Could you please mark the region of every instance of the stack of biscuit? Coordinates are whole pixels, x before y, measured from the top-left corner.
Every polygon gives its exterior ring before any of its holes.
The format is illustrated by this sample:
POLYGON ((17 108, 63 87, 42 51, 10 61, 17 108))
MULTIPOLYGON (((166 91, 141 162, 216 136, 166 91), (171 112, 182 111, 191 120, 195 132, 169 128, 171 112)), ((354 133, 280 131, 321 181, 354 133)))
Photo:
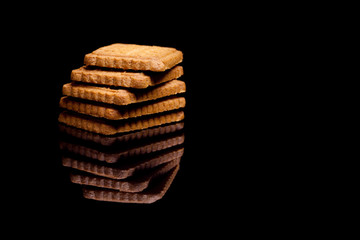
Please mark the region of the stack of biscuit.
POLYGON ((85 66, 72 71, 71 76, 72 82, 63 85, 63 96, 60 101, 60 107, 67 109, 59 114, 59 122, 81 129, 105 135, 112 135, 120 133, 144 129, 173 122, 181 121, 184 117, 184 112, 178 109, 185 107, 185 98, 177 95, 186 91, 185 83, 177 79, 183 75, 183 67, 177 65, 183 61, 183 53, 174 48, 117 43, 100 48, 86 55, 84 59, 85 66))
POLYGON ((63 96, 60 100, 60 107, 64 109, 59 115, 60 129, 63 136, 60 142, 60 148, 63 152, 63 166, 69 167, 74 171, 71 175, 71 182, 83 185, 83 193, 85 198, 103 201, 142 203, 151 203, 161 198, 169 187, 179 168, 179 164, 183 151, 184 135, 182 131, 184 115, 185 99, 181 94, 186 91, 185 83, 177 78, 183 75, 183 68, 177 64, 182 62, 183 56, 182 52, 172 48, 153 46, 145 46, 130 44, 114 44, 102 47, 85 56, 84 61, 85 65, 71 72, 71 82, 63 85, 63 96))

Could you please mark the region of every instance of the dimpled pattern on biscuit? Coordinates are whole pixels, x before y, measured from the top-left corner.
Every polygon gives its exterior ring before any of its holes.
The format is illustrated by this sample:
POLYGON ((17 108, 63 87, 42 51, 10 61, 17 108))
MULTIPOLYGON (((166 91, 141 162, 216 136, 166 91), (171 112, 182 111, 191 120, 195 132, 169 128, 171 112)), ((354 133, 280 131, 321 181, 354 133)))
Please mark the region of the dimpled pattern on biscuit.
POLYGON ((118 43, 102 47, 90 53, 85 55, 84 62, 87 65, 111 68, 129 69, 133 70, 148 71, 161 72, 171 68, 176 65, 182 62, 183 56, 182 52, 177 50, 174 48, 154 46, 150 46, 131 44, 125 44, 118 43))

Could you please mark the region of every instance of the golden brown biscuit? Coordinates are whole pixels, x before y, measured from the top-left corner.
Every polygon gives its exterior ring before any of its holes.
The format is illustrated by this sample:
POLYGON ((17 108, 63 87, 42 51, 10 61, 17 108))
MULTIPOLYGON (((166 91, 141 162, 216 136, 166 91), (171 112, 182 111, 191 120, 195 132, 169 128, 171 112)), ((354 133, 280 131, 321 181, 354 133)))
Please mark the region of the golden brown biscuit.
POLYGON ((94 102, 88 102, 80 101, 75 98, 67 97, 62 97, 60 100, 60 107, 64 108, 71 111, 100 118, 105 118, 111 120, 116 120, 132 118, 148 115, 174 110, 185 107, 185 97, 175 97, 163 98, 154 102, 146 102, 139 104, 132 104, 126 107, 122 106, 113 105, 107 104, 102 104, 94 102))
POLYGON ((145 72, 126 72, 122 70, 112 69, 111 70, 87 67, 83 67, 76 69, 71 72, 71 80, 94 84, 99 84, 103 85, 112 86, 143 89, 152 86, 157 85, 161 83, 176 79, 183 75, 183 68, 180 66, 176 66, 171 69, 164 72, 159 73, 145 72))
POLYGON ((186 86, 183 81, 175 80, 171 80, 173 81, 166 82, 160 85, 154 86, 154 87, 141 90, 133 89, 114 89, 83 84, 73 82, 69 83, 63 85, 63 94, 69 96, 94 101, 118 105, 124 105, 151 100, 173 95, 180 93, 184 93, 186 90, 186 86))
POLYGON ((102 47, 90 53, 85 55, 84 64, 87 65, 110 68, 127 69, 145 71, 161 72, 171 68, 183 61, 183 53, 175 49, 175 48, 129 44, 116 43, 114 44, 102 47))

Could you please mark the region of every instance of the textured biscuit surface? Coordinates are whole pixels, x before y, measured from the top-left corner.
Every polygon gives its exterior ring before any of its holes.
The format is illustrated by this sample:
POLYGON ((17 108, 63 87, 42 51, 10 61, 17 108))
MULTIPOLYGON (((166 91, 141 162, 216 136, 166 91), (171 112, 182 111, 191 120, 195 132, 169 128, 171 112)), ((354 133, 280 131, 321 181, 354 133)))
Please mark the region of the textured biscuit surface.
POLYGON ((117 86, 142 89, 151 86, 157 85, 164 82, 179 78, 183 75, 183 68, 180 66, 176 66, 173 68, 164 72, 159 73, 145 72, 126 72, 122 70, 118 70, 112 69, 112 70, 84 67, 76 69, 71 72, 71 80, 75 81, 112 86, 117 86))
POLYGON ((147 115, 168 111, 177 109, 185 107, 185 97, 172 97, 159 100, 154 102, 142 104, 129 105, 129 107, 118 107, 114 105, 102 104, 95 103, 91 102, 87 102, 79 101, 73 98, 67 97, 62 97, 60 100, 60 107, 83 114, 90 115, 96 117, 105 118, 111 120, 117 120, 137 117, 147 115))
POLYGON ((71 126, 85 130, 105 135, 113 135, 119 133, 127 132, 144 129, 169 123, 176 122, 180 121, 184 119, 184 111, 179 111, 148 116, 140 118, 136 118, 131 121, 123 120, 110 122, 95 118, 83 116, 65 111, 62 111, 59 116, 58 121, 67 125, 71 126))
POLYGON ((85 65, 97 66, 101 67, 112 68, 128 69, 144 71, 150 71, 161 72, 171 68, 181 62, 182 62, 183 56, 182 52, 177 50, 174 48, 154 46, 150 46, 131 44, 126 44, 117 43, 102 47, 90 53, 85 55, 84 62, 85 65))
POLYGON ((184 82, 179 80, 171 80, 173 81, 166 82, 160 85, 154 87, 141 90, 133 89, 114 89, 103 87, 94 86, 85 84, 81 84, 73 82, 69 83, 63 85, 63 94, 65 95, 83 99, 100 102, 119 105, 124 105, 151 100, 185 92, 186 90, 186 86, 184 82))

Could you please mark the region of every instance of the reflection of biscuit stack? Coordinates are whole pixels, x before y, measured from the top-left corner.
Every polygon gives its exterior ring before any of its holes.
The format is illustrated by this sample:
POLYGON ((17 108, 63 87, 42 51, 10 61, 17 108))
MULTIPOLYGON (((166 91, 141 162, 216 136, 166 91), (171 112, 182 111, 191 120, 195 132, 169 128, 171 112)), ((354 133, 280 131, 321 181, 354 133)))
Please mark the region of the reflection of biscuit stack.
POLYGON ((171 184, 179 168, 180 159, 184 151, 183 145, 184 139, 183 126, 183 122, 179 122, 157 127, 114 136, 105 136, 88 132, 63 125, 60 125, 61 136, 60 141, 60 148, 62 151, 62 160, 63 166, 71 168, 70 180, 74 183, 83 185, 83 194, 85 198, 103 201, 134 203, 151 203, 162 198, 171 184))
POLYGON ((145 46, 130 44, 113 44, 98 49, 91 53, 86 55, 84 60, 85 66, 72 71, 71 76, 72 82, 64 85, 63 90, 64 97, 60 100, 60 106, 71 111, 65 111, 59 114, 59 121, 65 124, 93 132, 108 135, 142 129, 182 120, 185 112, 177 110, 185 106, 185 98, 177 95, 185 92, 186 88, 183 81, 177 80, 183 73, 183 68, 176 65, 182 61, 182 52, 172 48, 152 46, 145 46))
MULTIPOLYGON (((184 93, 186 89, 185 82, 176 79, 183 75, 183 67, 176 65, 182 62, 182 52, 172 48, 152 46, 145 46, 130 44, 113 44, 98 49, 85 56, 84 62, 86 66, 73 70, 71 74, 72 82, 63 85, 63 96, 60 101, 60 107, 65 109, 59 116, 59 122, 72 127, 71 133, 78 132, 83 138, 98 135, 91 140, 100 139, 105 142, 121 140, 127 133, 135 139, 145 133, 138 134, 148 128, 150 132, 157 126, 178 122, 184 119, 184 112, 180 109, 185 107, 185 98, 179 94, 184 93), (108 135, 106 139, 103 135, 108 135), (139 131, 132 133, 127 132, 139 131)), ((154 148, 164 149, 169 147, 169 142, 175 143, 182 140, 178 139, 152 145, 147 145, 138 147, 114 154, 107 154, 96 152, 88 148, 65 143, 61 145, 63 149, 85 153, 87 158, 94 158, 109 163, 118 162, 119 156, 130 155, 137 152, 147 152, 154 148)), ((86 197, 100 200, 93 190, 83 191, 86 197)), ((74 166, 74 161, 68 158, 62 164, 74 166)), ((84 182, 79 176, 74 174, 73 181, 84 182)), ((163 169, 169 169, 177 164, 172 163, 163 169)), ((108 181, 113 178, 106 174, 108 181)), ((98 172, 88 172, 100 176, 98 172)), ((113 201, 123 201, 119 198, 113 201)), ((176 172, 178 168, 171 168, 176 172)), ((127 145, 126 141, 122 143, 127 145)))

